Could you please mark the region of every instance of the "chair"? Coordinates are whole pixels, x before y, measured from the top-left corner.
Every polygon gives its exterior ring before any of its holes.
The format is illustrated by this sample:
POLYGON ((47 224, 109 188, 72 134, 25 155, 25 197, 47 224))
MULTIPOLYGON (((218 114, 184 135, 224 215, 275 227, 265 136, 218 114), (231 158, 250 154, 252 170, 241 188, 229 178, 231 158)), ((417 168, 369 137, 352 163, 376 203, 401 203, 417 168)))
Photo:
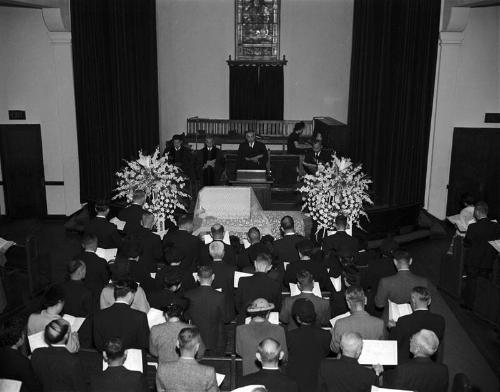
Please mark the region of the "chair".
POLYGON ((453 381, 451 392, 471 392, 474 390, 467 376, 463 373, 457 373, 454 378, 453 381))

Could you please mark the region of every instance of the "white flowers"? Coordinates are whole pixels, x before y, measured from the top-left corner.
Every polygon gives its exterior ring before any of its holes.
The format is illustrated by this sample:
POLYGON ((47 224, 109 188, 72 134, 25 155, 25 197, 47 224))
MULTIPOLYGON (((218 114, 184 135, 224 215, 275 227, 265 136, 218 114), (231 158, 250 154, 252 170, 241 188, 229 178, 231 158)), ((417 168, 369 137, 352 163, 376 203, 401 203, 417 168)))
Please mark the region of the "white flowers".
POLYGON ((368 185, 372 182, 361 170, 361 165, 354 166, 350 159, 343 157, 339 158, 333 153, 331 162, 318 165, 318 169, 315 174, 306 175, 304 178, 304 184, 299 190, 302 194, 303 203, 302 210, 306 211, 318 225, 318 230, 322 228, 328 230, 334 228, 334 222, 337 215, 342 214, 346 216, 352 224, 356 224, 359 228, 359 221, 361 216, 366 214, 363 208, 363 203, 374 204, 367 193, 368 185))
POLYGON ((184 197, 191 197, 181 190, 185 188, 185 178, 181 173, 179 168, 168 163, 167 157, 160 157, 159 148, 157 147, 153 155, 144 155, 140 150, 138 160, 126 162, 126 166, 116 173, 118 178, 118 182, 114 199, 125 198, 131 203, 134 191, 138 190, 142 190, 146 192, 146 202, 143 207, 147 210, 154 214, 156 219, 158 220, 164 217, 174 222, 174 214, 176 209, 179 208, 185 211, 185 208, 180 199, 184 197))

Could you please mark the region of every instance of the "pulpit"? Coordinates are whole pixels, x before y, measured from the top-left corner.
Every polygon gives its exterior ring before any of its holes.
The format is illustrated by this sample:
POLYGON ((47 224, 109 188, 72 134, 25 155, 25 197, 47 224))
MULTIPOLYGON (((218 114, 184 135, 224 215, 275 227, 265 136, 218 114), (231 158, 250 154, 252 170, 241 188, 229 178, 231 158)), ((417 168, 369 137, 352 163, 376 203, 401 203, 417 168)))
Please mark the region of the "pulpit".
POLYGON ((271 204, 271 188, 273 181, 267 179, 265 170, 237 170, 236 175, 236 180, 228 181, 232 186, 243 187, 251 187, 253 190, 262 208, 265 210, 269 209, 271 204))

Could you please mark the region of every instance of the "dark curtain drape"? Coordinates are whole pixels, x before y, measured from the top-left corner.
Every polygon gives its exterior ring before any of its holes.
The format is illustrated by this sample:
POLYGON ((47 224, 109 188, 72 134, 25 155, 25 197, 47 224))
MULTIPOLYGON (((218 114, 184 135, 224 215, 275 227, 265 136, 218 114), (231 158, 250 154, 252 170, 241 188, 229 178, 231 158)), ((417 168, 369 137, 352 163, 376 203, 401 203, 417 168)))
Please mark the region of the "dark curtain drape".
POLYGON ((115 173, 123 164, 122 160, 135 158, 139 149, 150 153, 159 142, 157 59, 155 0, 72 0, 71 7, 72 42, 76 112, 80 170, 80 193, 82 201, 109 198, 116 183, 115 173))
POLYGON ((355 0, 348 122, 352 133, 351 146, 353 160, 363 163, 365 171, 372 177, 374 196, 377 203, 390 205, 422 202, 424 198, 430 123, 431 119, 440 14, 440 2, 435 0, 355 0))
POLYGON ((250 119, 255 120, 283 120, 283 114, 284 88, 283 67, 279 65, 235 65, 230 67, 230 119, 246 120, 250 119))

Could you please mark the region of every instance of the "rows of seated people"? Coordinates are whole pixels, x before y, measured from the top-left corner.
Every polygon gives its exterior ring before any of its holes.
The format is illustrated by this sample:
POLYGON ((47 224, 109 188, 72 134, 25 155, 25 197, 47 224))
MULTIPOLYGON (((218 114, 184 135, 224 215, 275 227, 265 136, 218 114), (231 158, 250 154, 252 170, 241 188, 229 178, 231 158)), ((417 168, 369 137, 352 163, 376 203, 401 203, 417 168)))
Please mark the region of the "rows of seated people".
POLYGON ((262 385, 269 391, 370 391, 372 385, 411 390, 443 392, 447 390, 448 370, 441 362, 438 349, 444 335, 444 318, 428 310, 431 300, 428 280, 411 272, 412 256, 389 241, 384 244, 381 255, 367 257, 356 239, 346 233, 346 218, 340 215, 336 220, 336 233, 325 238, 320 246, 295 232, 293 219, 286 215, 281 221, 282 239, 263 238, 255 227, 248 230, 249 246, 245 249, 238 238, 232 237, 230 245, 223 242, 225 230, 219 223, 211 228, 211 242, 205 243, 192 234, 193 224, 188 216, 180 216, 177 229, 170 230, 162 239, 152 231, 153 217, 138 204, 128 207, 120 216, 126 223, 124 238, 106 218, 108 207, 98 206, 97 217, 90 221, 82 238, 82 253, 67 263, 68 280, 49 289, 41 312, 31 314, 27 322, 27 335, 42 334, 48 347, 34 349, 30 361, 20 353, 25 344, 19 323, 13 325, 1 334, 0 360, 13 366, 1 367, 0 378, 23 380, 23 390, 66 391, 138 391, 146 389, 143 377, 123 367, 127 349, 138 349, 157 358, 156 387, 158 391, 219 391, 214 368, 197 363, 197 359, 237 354, 242 360, 242 373, 237 386, 262 385), (384 367, 376 363, 367 366, 358 362, 365 340, 397 340, 399 365, 384 367), (89 384, 83 378, 77 353, 84 348, 92 348, 103 353, 108 368, 93 375, 89 384), (413 312, 396 320, 389 313, 389 303, 410 305, 413 312), (117 258, 108 262, 96 255, 97 247, 118 249, 117 258), (65 314, 86 318, 78 331, 72 331, 70 323, 61 317, 65 314), (164 313, 161 322, 151 326, 147 316, 153 308, 164 313), (298 295, 289 296, 290 283, 298 289, 298 295), (379 310, 374 315, 367 312, 367 305, 379 310), (231 331, 230 325, 236 325, 234 336, 231 331), (237 280, 240 272, 247 272, 237 280))

